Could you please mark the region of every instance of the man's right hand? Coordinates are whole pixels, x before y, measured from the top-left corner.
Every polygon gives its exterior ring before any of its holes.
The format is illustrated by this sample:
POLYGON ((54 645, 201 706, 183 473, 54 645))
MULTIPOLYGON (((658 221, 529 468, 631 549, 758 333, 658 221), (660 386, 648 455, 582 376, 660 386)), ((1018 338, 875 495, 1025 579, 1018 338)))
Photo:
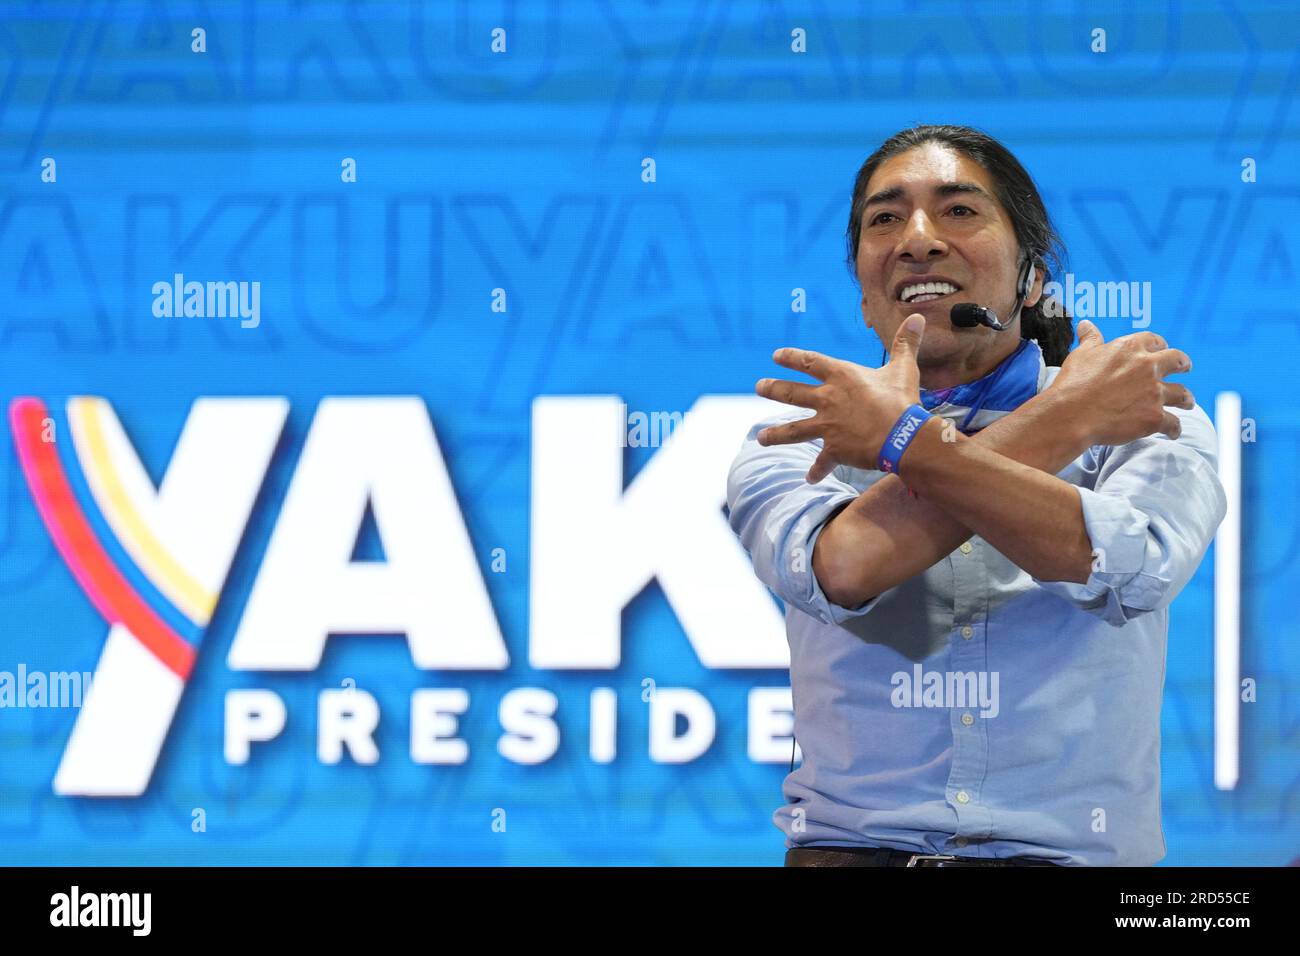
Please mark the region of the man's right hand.
POLYGON ((1192 409, 1195 403, 1192 394, 1184 385, 1163 381, 1166 375, 1191 370, 1191 360, 1182 350, 1170 348, 1160 335, 1147 331, 1130 334, 1106 343, 1096 325, 1083 319, 1076 326, 1080 344, 1068 354, 1048 391, 1059 392, 1073 415, 1077 415, 1090 444, 1119 445, 1159 432, 1176 439, 1181 433, 1180 420, 1165 406, 1192 409))

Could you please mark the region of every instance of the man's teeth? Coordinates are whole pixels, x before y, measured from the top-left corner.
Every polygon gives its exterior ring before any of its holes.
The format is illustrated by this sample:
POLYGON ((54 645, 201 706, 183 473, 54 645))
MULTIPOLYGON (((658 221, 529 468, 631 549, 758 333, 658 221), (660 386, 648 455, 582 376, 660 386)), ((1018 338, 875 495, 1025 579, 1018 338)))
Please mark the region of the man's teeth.
POLYGON ((957 287, 947 282, 932 282, 912 285, 904 288, 899 299, 904 302, 916 302, 925 301, 958 291, 957 287))

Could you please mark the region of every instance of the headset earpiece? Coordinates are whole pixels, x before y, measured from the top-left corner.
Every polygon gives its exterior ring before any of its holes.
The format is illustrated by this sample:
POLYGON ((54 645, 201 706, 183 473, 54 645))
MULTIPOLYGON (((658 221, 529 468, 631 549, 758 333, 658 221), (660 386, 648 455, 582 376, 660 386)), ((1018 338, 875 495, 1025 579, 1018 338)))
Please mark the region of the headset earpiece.
POLYGON ((1022 299, 1027 297, 1032 290, 1034 282, 1034 275, 1033 262, 1031 258, 1026 258, 1021 272, 1020 281, 1018 287, 1018 293, 1022 299))

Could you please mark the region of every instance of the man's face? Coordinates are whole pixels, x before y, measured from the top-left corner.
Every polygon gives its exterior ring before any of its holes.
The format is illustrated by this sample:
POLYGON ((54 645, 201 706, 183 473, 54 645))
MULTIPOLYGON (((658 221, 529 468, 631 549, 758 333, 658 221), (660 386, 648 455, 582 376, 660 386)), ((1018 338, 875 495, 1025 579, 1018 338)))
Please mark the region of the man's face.
MULTIPOLYGON (((986 373, 1020 344, 1019 322, 1001 333, 982 325, 971 328, 953 327, 948 316, 954 303, 972 302, 991 308, 1005 322, 1015 302, 1019 251, 1012 223, 995 196, 993 179, 978 162, 939 143, 928 143, 883 161, 867 184, 856 270, 863 294, 861 305, 865 320, 888 349, 900 324, 914 312, 926 317, 926 328, 918 360, 924 376, 926 370, 950 369, 965 381, 986 373), (957 288, 919 297, 907 288, 928 275, 957 288)), ((1025 301, 1026 308, 1036 303, 1041 293, 1042 273, 1036 270, 1033 288, 1025 301)), ((952 384, 945 380, 931 388, 952 384)))

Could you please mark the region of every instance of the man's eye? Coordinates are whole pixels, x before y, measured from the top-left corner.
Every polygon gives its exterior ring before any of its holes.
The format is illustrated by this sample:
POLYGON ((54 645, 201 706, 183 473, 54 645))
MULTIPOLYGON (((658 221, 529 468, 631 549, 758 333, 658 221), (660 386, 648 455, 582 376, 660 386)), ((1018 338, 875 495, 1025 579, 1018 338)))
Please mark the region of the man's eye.
POLYGON ((873 225, 879 224, 881 222, 882 218, 887 216, 895 218, 892 213, 883 212, 878 214, 872 219, 870 224, 873 225))
MULTIPOLYGON (((974 215, 974 210, 969 207, 962 205, 956 205, 950 209, 950 212, 954 212, 954 213, 958 210, 964 210, 968 213, 974 215)), ((965 218, 963 216, 958 218, 965 218)))

